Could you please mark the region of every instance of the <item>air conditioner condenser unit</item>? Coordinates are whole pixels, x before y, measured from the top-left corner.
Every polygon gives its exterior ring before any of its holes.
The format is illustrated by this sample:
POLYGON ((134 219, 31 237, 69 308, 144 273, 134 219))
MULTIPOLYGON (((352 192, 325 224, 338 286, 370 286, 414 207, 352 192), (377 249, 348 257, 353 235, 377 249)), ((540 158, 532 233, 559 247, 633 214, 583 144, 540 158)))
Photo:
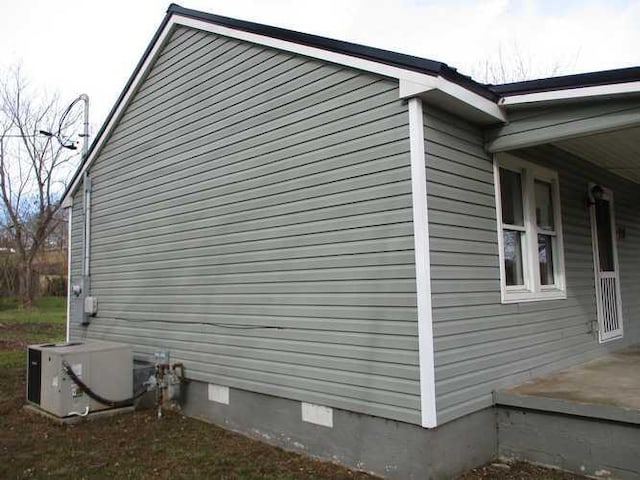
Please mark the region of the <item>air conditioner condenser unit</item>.
POLYGON ((28 347, 27 390, 27 401, 43 410, 60 418, 113 408, 113 405, 106 405, 93 399, 73 380, 73 376, 101 397, 117 401, 131 398, 133 387, 133 357, 130 345, 111 342, 89 341, 73 343, 32 345, 28 347))

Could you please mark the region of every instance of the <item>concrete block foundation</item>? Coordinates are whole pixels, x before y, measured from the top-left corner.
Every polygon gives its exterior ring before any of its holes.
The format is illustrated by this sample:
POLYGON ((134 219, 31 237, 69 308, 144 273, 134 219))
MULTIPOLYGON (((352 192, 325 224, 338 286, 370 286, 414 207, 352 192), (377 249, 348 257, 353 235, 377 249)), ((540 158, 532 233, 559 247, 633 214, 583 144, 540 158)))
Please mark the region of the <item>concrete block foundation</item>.
POLYGON ((636 424, 550 412, 500 406, 497 410, 499 446, 499 453, 502 458, 523 460, 555 467, 593 477, 636 480, 640 478, 640 427, 636 424))
POLYGON ((494 409, 487 409, 448 423, 435 429, 426 429, 419 426, 331 408, 332 421, 333 427, 302 421, 302 402, 229 388, 228 404, 210 399, 208 383, 193 381, 188 384, 183 409, 184 413, 283 448, 331 461, 356 469, 395 479, 447 479, 491 460, 497 452, 496 422, 494 409))
POLYGON ((640 478, 640 425, 614 419, 505 405, 483 410, 432 429, 372 416, 307 404, 297 401, 199 382, 191 381, 186 387, 183 413, 277 446, 392 479, 451 479, 463 472, 491 461, 498 457, 535 463, 583 474, 591 477, 628 480, 640 478))

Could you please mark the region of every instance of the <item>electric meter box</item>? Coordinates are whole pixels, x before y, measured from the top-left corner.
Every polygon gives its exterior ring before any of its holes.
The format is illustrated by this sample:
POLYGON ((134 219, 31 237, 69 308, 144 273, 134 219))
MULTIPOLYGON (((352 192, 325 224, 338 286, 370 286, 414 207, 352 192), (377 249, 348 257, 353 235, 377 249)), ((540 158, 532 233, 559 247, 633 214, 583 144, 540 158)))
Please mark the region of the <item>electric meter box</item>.
POLYGON ((65 372, 64 363, 68 364, 77 377, 90 389, 103 398, 114 401, 126 400, 132 397, 133 383, 133 357, 130 345, 111 342, 89 341, 58 344, 29 345, 27 352, 28 359, 27 372, 27 401, 60 418, 75 415, 81 415, 110 408, 90 398, 65 372))

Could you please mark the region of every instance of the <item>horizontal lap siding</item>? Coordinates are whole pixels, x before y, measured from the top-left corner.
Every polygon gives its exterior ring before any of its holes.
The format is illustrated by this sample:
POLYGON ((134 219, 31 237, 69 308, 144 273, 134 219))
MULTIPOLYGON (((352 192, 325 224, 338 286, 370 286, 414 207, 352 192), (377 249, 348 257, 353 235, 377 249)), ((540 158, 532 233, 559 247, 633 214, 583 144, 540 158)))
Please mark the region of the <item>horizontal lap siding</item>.
POLYGON ((638 185, 611 173, 599 167, 576 158, 570 154, 552 147, 541 147, 525 152, 533 159, 542 162, 549 158, 555 159, 550 165, 557 169, 561 165, 565 166, 564 178, 566 183, 572 187, 573 220, 567 220, 568 228, 583 233, 588 229, 588 235, 583 235, 574 241, 574 245, 565 244, 565 248, 589 264, 590 275, 582 280, 582 284, 594 289, 593 270, 593 261, 588 212, 584 207, 589 182, 597 183, 612 190, 614 198, 615 221, 617 226, 624 227, 626 237, 617 241, 620 272, 620 280, 623 312, 624 340, 606 343, 603 348, 616 349, 628 344, 640 342, 640 278, 637 274, 640 270, 640 192, 638 185))
POLYGON ((501 305, 495 205, 491 157, 483 151, 482 131, 462 121, 437 110, 425 107, 425 144, 428 166, 427 171, 430 232, 438 421, 445 422, 492 404, 492 391, 540 373, 590 358, 607 348, 616 348, 637 339, 638 296, 638 260, 640 256, 637 232, 639 223, 637 188, 561 151, 551 148, 532 149, 523 153, 524 157, 558 170, 560 179, 568 299, 501 305), (623 302, 626 325, 631 331, 624 341, 601 346, 588 330, 588 322, 595 319, 595 300, 590 228, 585 202, 588 181, 604 179, 615 190, 618 221, 627 225, 627 240, 620 244, 620 260, 622 268, 623 302))
POLYGON ((624 227, 625 238, 617 243, 619 256, 623 322, 624 324, 624 334, 629 343, 640 343, 640 207, 640 189, 637 184, 623 183, 626 187, 624 193, 620 195, 620 184, 617 178, 616 182, 606 185, 618 192, 618 196, 614 198, 617 225, 624 227))
POLYGON ((191 378, 415 423, 419 422, 419 397, 416 310, 407 109, 398 98, 397 82, 214 35, 179 28, 169 41, 93 166, 92 251, 92 293, 99 298, 99 313, 87 331, 89 336, 134 344, 136 353, 149 354, 160 348, 170 349, 173 358, 184 362, 191 378))

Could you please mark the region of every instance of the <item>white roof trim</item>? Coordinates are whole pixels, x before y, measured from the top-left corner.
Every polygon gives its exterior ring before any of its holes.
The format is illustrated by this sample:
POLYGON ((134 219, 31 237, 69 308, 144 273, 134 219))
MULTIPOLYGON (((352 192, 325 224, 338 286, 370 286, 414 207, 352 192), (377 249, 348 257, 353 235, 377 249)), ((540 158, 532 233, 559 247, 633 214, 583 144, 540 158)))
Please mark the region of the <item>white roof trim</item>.
POLYGON ((505 107, 523 105, 535 103, 554 102, 566 100, 573 100, 586 99, 603 96, 605 97, 625 94, 640 93, 640 82, 629 82, 625 83, 621 83, 587 87, 574 88, 516 95, 503 97, 498 101, 499 105, 505 107))
POLYGON ((495 102, 473 92, 455 83, 438 76, 437 81, 437 89, 483 112, 497 120, 497 121, 506 122, 507 118, 501 108, 495 102))
MULTIPOLYGON (((412 96, 418 95, 420 91, 439 90, 456 100, 464 103, 497 121, 505 121, 505 115, 495 103, 440 76, 433 76, 377 62, 284 40, 226 27, 206 21, 183 16, 174 13, 165 26, 130 86, 117 106, 116 110, 96 142, 94 147, 67 193, 67 197, 73 195, 84 173, 90 166, 112 131, 130 101, 133 94, 138 88, 167 39, 168 35, 176 25, 184 26, 302 55, 397 79, 401 85, 412 85, 412 96)), ((400 88, 400 98, 408 97, 406 88, 400 88)))

